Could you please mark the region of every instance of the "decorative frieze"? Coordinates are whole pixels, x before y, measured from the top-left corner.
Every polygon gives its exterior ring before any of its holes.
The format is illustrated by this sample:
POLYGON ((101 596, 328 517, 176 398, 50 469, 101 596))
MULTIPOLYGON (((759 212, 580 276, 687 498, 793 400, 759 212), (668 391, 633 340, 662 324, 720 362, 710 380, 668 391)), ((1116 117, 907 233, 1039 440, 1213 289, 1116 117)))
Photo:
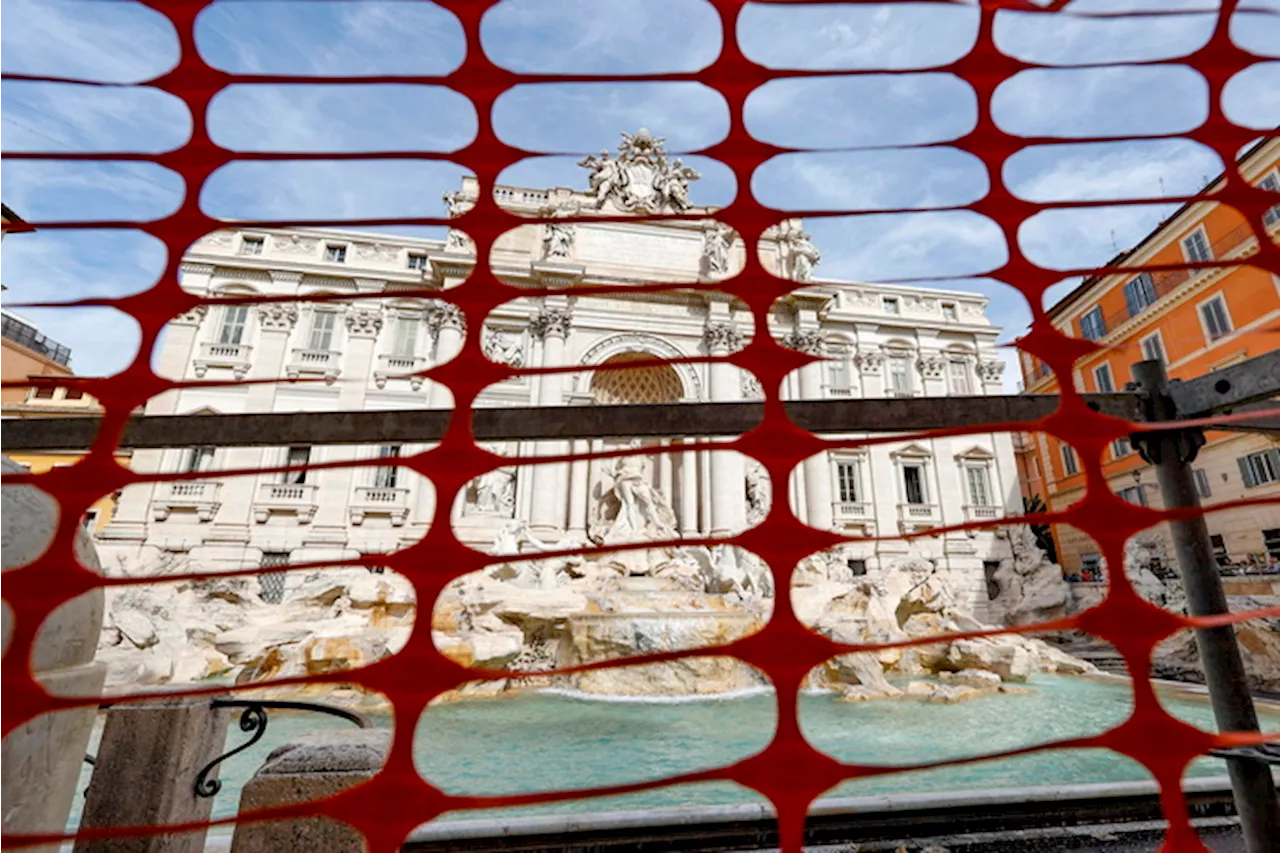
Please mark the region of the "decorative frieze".
POLYGON ((741 348, 743 344, 743 336, 732 323, 708 323, 704 330, 704 342, 709 352, 724 351, 734 351, 741 348))
POLYGON ((270 280, 274 285, 295 286, 300 284, 302 280, 302 272, 273 269, 268 272, 270 280))
POLYGON ((366 337, 375 338, 383 326, 382 309, 362 308, 350 306, 346 314, 345 321, 349 334, 353 337, 366 337))
POLYGON ((384 262, 395 262, 399 256, 399 247, 376 242, 372 243, 362 243, 358 242, 353 245, 355 258, 384 262))
POLYGON ((298 318, 298 309, 295 303, 286 303, 274 302, 261 304, 257 306, 259 328, 265 331, 280 331, 289 332, 294 326, 298 318))
POLYGON ((542 339, 550 336, 554 337, 567 338, 571 328, 572 322, 571 312, 567 309, 553 308, 544 308, 531 320, 530 327, 535 337, 542 339))
POLYGON ((294 234, 272 235, 272 249, 283 254, 300 255, 316 255, 320 242, 318 238, 306 237, 294 234))

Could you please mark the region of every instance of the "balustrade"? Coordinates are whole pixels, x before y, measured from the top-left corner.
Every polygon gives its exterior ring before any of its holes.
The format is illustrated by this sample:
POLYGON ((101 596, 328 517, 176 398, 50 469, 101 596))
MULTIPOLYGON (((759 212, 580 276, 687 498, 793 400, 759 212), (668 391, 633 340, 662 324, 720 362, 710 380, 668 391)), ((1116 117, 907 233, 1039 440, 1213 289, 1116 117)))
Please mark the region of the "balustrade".
POLYGON ((296 514, 299 523, 306 524, 313 519, 318 507, 316 496, 318 489, 317 485, 304 483, 260 483, 253 510, 257 523, 265 523, 272 512, 291 512, 296 514))
POLYGON ((200 345, 199 354, 193 361, 194 369, 197 378, 203 378, 209 368, 222 368, 231 370, 236 379, 240 379, 248 372, 251 362, 252 347, 245 344, 234 344, 205 342, 200 345))

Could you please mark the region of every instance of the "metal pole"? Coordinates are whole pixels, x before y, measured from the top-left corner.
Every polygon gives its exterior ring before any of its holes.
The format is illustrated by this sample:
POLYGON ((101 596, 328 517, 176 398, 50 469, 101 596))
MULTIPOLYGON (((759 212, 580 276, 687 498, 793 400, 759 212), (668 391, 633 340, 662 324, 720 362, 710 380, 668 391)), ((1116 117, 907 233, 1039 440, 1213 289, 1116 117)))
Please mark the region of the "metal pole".
MULTIPOLYGON (((1233 626, 1195 629, 1196 641, 1216 721, 1221 731, 1258 732, 1259 726, 1233 626)), ((1228 613, 1228 604, 1203 515, 1197 514, 1189 519, 1169 522, 1179 571, 1186 594, 1188 613, 1194 617, 1228 613)), ((1226 760, 1247 853, 1270 853, 1280 841, 1280 809, 1269 764, 1236 756, 1226 760)), ((1132 442, 1144 459, 1155 467, 1166 508, 1199 508, 1200 504, 1190 465, 1204 442, 1203 431, 1197 428, 1135 434, 1132 442)), ((1134 388, 1143 399, 1144 418, 1149 421, 1169 421, 1178 417, 1162 361, 1143 361, 1133 366, 1134 388)))

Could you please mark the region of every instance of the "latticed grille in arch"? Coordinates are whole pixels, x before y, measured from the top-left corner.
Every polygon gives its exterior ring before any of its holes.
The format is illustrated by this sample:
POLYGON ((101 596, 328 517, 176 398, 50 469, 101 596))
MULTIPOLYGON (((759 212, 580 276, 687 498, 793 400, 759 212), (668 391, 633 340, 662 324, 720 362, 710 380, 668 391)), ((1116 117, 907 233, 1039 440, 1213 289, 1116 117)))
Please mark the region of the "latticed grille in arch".
MULTIPOLYGON (((591 390, 596 402, 600 404, 650 404, 679 402, 683 395, 680 377, 669 364, 625 369, 598 370, 591 380, 591 390)), ((604 365, 615 365, 638 361, 653 361, 654 355, 638 353, 619 353, 606 360, 604 365)))

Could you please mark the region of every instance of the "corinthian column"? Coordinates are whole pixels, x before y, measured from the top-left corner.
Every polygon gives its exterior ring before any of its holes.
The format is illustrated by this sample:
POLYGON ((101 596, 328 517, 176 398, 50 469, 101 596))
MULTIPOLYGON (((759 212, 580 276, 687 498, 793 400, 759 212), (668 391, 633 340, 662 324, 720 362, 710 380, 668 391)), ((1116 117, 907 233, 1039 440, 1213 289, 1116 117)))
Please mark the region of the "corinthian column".
MULTIPOLYGON (((732 535, 746 528, 745 465, 741 455, 728 451, 711 452, 710 465, 711 514, 709 536, 732 535)), ((709 365, 709 394, 711 402, 730 402, 742 399, 741 386, 736 366, 727 362, 714 362, 709 365)), ((708 354, 712 356, 725 356, 742 345, 742 336, 731 323, 708 323, 704 332, 704 340, 708 354)))
MULTIPOLYGON (((533 469, 533 489, 530 525, 536 535, 549 537, 562 535, 565 527, 569 465, 565 463, 536 465, 533 469)), ((564 367, 565 344, 571 327, 571 314, 568 309, 545 307, 531 320, 531 332, 542 341, 542 367, 564 367)), ((564 404, 563 385, 563 373, 540 374, 537 399, 540 406, 559 406, 564 404)), ((536 444, 538 456, 562 455, 567 452, 567 443, 562 441, 543 441, 536 444)))
MULTIPOLYGON (((831 471, 828 455, 825 451, 808 458, 802 464, 804 487, 806 523, 813 527, 825 530, 831 529, 833 525, 831 471)), ((799 395, 802 400, 817 400, 822 398, 822 380, 823 362, 813 362, 802 367, 799 372, 799 395)), ((815 331, 790 333, 782 340, 783 346, 818 357, 823 354, 823 345, 820 334, 815 331)))
MULTIPOLYGON (((465 319, 461 310, 455 304, 444 302, 436 302, 427 310, 427 323, 435 342, 433 365, 441 364, 455 357, 460 352, 465 328, 465 319)), ((434 381, 428 389, 427 408, 440 409, 451 407, 452 399, 447 387, 434 381)))

